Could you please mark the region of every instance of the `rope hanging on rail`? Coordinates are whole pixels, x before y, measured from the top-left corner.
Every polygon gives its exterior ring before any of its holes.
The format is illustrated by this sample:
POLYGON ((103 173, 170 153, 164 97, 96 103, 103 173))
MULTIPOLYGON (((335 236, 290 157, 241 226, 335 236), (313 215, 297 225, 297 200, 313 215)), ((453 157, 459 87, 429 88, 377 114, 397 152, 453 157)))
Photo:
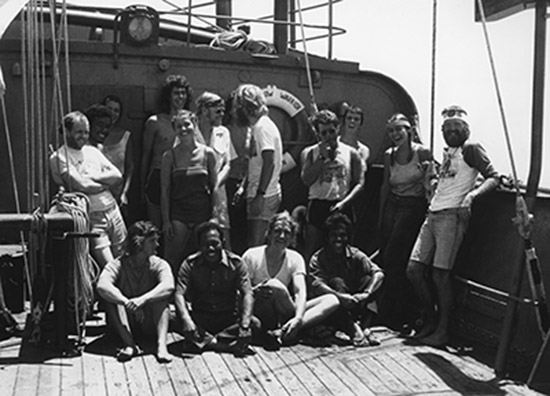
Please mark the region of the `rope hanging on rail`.
POLYGON ((316 113, 318 110, 315 98, 312 79, 308 53, 305 35, 304 25, 302 12, 301 1, 297 0, 297 4, 299 17, 300 21, 300 26, 304 51, 305 62, 307 78, 309 90, 311 106, 314 113, 316 113))

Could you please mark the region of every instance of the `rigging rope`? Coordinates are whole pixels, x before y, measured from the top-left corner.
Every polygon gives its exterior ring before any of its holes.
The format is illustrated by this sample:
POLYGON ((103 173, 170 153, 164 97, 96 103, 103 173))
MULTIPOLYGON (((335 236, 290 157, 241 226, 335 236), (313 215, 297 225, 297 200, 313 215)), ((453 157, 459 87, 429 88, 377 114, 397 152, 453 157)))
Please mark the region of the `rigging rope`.
POLYGON ((437 33, 437 0, 433 0, 432 30, 432 49, 431 72, 431 92, 430 115, 430 150, 433 154, 434 150, 434 140, 435 132, 434 134, 435 116, 435 97, 436 89, 435 91, 436 79, 436 55, 437 33))
POLYGON ((300 21, 300 26, 302 38, 302 44, 304 49, 304 53, 306 70, 308 84, 311 104, 313 112, 317 113, 318 109, 316 103, 311 74, 311 72, 308 53, 306 41, 304 25, 302 12, 301 1, 297 0, 297 4, 299 17, 300 21))
POLYGON ((505 115, 501 92, 499 87, 495 65, 487 29, 486 24, 486 19, 483 4, 481 0, 477 0, 477 2, 481 18, 485 41, 487 49, 494 83, 502 122, 504 130, 510 163, 513 174, 513 182, 516 193, 518 196, 520 193, 519 185, 516 167, 514 157, 512 150, 512 146, 509 132, 505 115))

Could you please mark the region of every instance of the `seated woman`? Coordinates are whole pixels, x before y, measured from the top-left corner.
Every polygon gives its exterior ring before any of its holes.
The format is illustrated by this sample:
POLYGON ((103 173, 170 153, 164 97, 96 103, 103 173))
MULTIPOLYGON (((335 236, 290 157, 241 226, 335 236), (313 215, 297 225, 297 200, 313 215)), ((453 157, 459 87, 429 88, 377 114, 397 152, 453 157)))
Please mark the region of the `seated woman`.
POLYGON ((138 353, 139 349, 136 343, 136 335, 140 333, 147 334, 156 334, 157 340, 157 360, 163 364, 172 360, 172 356, 168 353, 166 341, 170 314, 168 302, 174 290, 174 279, 169 266, 165 261, 155 255, 158 246, 159 230, 149 222, 140 221, 132 225, 129 229, 121 257, 110 262, 106 265, 100 275, 97 286, 98 293, 106 302, 106 311, 109 318, 109 322, 120 337, 123 345, 117 355, 118 361, 125 361, 129 360, 138 353))
POLYGON ((185 254, 185 250, 189 237, 195 226, 210 219, 212 215, 212 191, 217 182, 215 154, 212 149, 196 141, 197 121, 196 116, 188 110, 179 110, 173 118, 172 123, 180 143, 164 153, 162 158, 161 175, 161 208, 165 241, 165 258, 172 267, 174 274, 177 274, 185 254))
POLYGON ((131 140, 131 132, 117 125, 122 117, 123 107, 121 99, 115 95, 107 95, 101 103, 112 112, 112 127, 103 144, 103 154, 119 169, 123 176, 122 182, 113 188, 113 194, 117 200, 124 216, 127 217, 128 195, 134 170, 134 161, 133 144, 131 140))
POLYGON ((268 244, 248 249, 243 256, 243 260, 247 266, 254 293, 254 315, 262 321, 262 329, 275 331, 270 333, 284 342, 292 342, 296 340, 300 329, 317 324, 332 313, 336 311, 339 306, 338 298, 334 295, 325 295, 306 301, 306 268, 304 259, 299 253, 289 248, 296 234, 296 224, 287 211, 274 215, 270 220, 266 237, 268 244))

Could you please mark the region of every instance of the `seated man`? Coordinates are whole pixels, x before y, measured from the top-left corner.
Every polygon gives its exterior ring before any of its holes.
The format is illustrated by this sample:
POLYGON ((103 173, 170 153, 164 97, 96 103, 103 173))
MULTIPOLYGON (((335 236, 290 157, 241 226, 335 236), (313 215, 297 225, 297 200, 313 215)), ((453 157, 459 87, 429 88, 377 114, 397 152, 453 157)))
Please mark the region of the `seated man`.
POLYGON ((237 355, 255 354, 249 346, 253 330, 259 330, 260 321, 252 316, 253 299, 251 286, 247 271, 240 257, 223 249, 223 230, 217 222, 209 221, 199 225, 196 231, 199 248, 198 252, 188 257, 180 267, 177 278, 175 301, 178 317, 183 321, 183 333, 189 346, 196 352, 211 350, 231 352, 237 355), (191 310, 188 309, 187 303, 191 304, 191 310))
POLYGON ((269 347, 278 347, 274 342, 294 342, 297 338, 299 330, 318 323, 337 310, 339 303, 335 296, 328 295, 322 296, 306 301, 306 267, 303 257, 297 252, 288 248, 295 237, 297 225, 287 211, 272 216, 268 226, 267 237, 267 245, 251 248, 244 253, 243 260, 247 265, 254 291, 254 312, 262 322, 263 329, 276 330, 268 333, 272 336, 266 339, 270 342, 269 347))
POLYGON ((123 345, 117 356, 119 361, 126 361, 131 359, 138 351, 134 336, 140 332, 147 334, 157 334, 157 360, 161 363, 171 362, 172 356, 168 353, 166 342, 169 320, 169 298, 172 294, 174 289, 174 281, 171 268, 167 262, 155 255, 158 246, 159 230, 149 222, 139 221, 130 227, 121 257, 107 264, 101 273, 98 281, 97 290, 100 296, 107 301, 106 310, 110 323, 122 339, 123 345))
POLYGON ((379 345, 379 341, 374 337, 369 328, 376 310, 376 305, 373 296, 376 291, 382 284, 384 277, 382 270, 368 258, 366 254, 357 248, 350 246, 348 242, 350 236, 351 222, 346 215, 339 213, 334 213, 326 219, 325 226, 327 245, 312 255, 310 262, 310 273, 313 278, 313 291, 316 295, 331 294, 336 296, 340 302, 340 309, 329 320, 350 336, 355 346, 379 345))

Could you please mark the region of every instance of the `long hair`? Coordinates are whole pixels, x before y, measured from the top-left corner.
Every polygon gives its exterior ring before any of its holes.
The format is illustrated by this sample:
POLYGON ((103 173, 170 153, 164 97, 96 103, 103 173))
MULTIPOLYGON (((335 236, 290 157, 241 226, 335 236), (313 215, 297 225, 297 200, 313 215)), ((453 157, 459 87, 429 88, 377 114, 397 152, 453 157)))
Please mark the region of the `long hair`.
MULTIPOLYGON (((388 129, 394 125, 400 125, 405 126, 407 133, 408 144, 409 152, 407 158, 407 162, 411 161, 414 154, 412 147, 412 137, 413 139, 412 133, 413 133, 410 121, 406 116, 401 113, 394 113, 388 120, 386 125, 386 129, 388 129)), ((396 147, 392 145, 390 157, 392 167, 395 163, 395 157, 396 147)))
POLYGON ((242 116, 251 117, 260 117, 268 114, 269 111, 267 105, 267 101, 263 92, 258 86, 251 84, 243 84, 236 89, 234 98, 235 102, 235 109, 239 123, 244 123, 245 118, 242 116))
POLYGON ((173 88, 177 87, 180 88, 185 88, 187 96, 186 101, 183 108, 189 110, 192 102, 192 98, 193 92, 189 82, 184 75, 171 75, 166 78, 161 89, 159 100, 159 106, 160 110, 164 113, 169 114, 171 109, 171 96, 173 88))
POLYGON ((118 120, 117 118, 116 123, 118 123, 122 117, 124 109, 123 103, 119 96, 113 94, 109 94, 105 96, 101 102, 102 105, 107 106, 108 101, 109 102, 113 102, 118 103, 120 110, 118 120))
POLYGON ((123 252, 122 254, 124 257, 133 256, 141 251, 146 240, 150 237, 154 236, 159 237, 160 233, 159 229, 155 226, 149 221, 139 221, 129 226, 128 233, 123 245, 123 252))

